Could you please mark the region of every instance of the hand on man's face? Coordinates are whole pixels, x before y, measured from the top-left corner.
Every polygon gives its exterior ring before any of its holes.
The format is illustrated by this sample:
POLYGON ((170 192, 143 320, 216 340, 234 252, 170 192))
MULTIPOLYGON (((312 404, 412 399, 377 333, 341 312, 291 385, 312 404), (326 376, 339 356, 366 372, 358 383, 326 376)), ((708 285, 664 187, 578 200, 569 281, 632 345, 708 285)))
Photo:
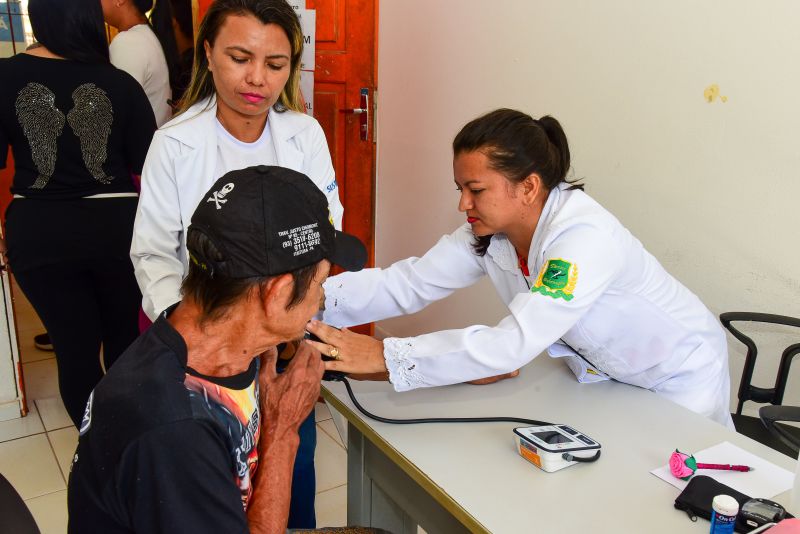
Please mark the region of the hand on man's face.
POLYGON ((282 374, 276 374, 274 358, 265 359, 262 355, 261 369, 259 379, 262 413, 262 424, 267 436, 278 436, 287 432, 296 433, 300 425, 310 414, 319 396, 320 384, 324 368, 320 353, 307 342, 303 341, 299 345, 290 364, 282 374))

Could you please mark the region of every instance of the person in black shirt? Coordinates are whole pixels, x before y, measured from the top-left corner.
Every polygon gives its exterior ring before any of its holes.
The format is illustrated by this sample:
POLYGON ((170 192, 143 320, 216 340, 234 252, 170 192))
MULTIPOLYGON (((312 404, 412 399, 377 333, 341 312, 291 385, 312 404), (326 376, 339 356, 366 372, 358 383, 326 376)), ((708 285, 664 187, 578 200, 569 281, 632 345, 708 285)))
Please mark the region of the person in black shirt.
POLYGON ((180 108, 180 102, 191 81, 192 67, 194 55, 194 44, 193 17, 191 0, 170 0, 172 15, 172 23, 178 55, 176 66, 177 73, 175 77, 175 83, 172 88, 172 101, 176 110, 180 108))
POLYGON ((98 0, 29 0, 29 17, 35 36, 42 45, 0 62, 0 168, 5 167, 9 145, 13 152, 15 172, 11 191, 14 197, 6 213, 7 256, 18 283, 46 327, 56 352, 61 397, 74 424, 79 425, 89 393, 103 375, 99 356, 102 343, 106 370, 138 335, 138 310, 141 298, 128 255, 137 203, 137 183, 155 127, 153 112, 141 87, 132 77, 110 65, 101 8, 98 0))
POLYGON ((306 341, 299 341, 294 358, 282 374, 276 374, 277 344, 302 338, 306 324, 315 315, 324 296, 322 286, 333 263, 351 271, 362 268, 367 254, 359 239, 335 230, 329 219, 327 198, 307 176, 287 168, 260 166, 231 172, 218 179, 196 208, 187 231, 187 246, 191 261, 181 289, 183 300, 167 309, 119 359, 90 395, 71 469, 68 491, 69 533, 141 533, 284 533, 288 522, 292 468, 299 441, 298 428, 314 408, 323 371, 321 354, 306 341))

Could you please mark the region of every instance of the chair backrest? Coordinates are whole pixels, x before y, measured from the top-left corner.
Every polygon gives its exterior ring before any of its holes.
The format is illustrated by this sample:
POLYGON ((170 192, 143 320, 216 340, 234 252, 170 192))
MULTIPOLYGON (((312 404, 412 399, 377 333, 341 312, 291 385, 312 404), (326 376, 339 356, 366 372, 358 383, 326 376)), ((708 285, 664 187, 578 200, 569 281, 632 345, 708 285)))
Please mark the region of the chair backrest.
POLYGON ((758 352, 755 342, 732 325, 733 322, 755 322, 777 324, 800 328, 800 319, 786 316, 762 313, 746 312, 728 312, 720 314, 720 321, 728 331, 748 348, 738 394, 737 414, 741 414, 743 403, 749 400, 761 403, 782 404, 792 358, 800 352, 800 343, 791 344, 783 351, 774 387, 770 388, 761 388, 751 384, 758 352))
POLYGON ((18 534, 40 534, 40 531, 33 517, 22 498, 4 476, 0 473, 0 524, 3 532, 18 534))

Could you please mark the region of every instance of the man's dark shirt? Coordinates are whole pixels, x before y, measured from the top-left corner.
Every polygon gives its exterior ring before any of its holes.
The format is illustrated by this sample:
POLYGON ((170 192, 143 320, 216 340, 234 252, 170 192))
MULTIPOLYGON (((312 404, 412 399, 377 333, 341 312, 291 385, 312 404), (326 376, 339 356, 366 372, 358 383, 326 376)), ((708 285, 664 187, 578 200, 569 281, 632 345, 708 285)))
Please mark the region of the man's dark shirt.
POLYGON ((257 386, 258 364, 256 358, 247 371, 239 375, 224 378, 204 377, 187 367, 187 349, 182 337, 166 320, 168 309, 116 362, 92 393, 81 427, 79 441, 70 474, 68 499, 69 533, 244 533, 248 531, 245 509, 257 463, 257 445, 260 423, 257 386))

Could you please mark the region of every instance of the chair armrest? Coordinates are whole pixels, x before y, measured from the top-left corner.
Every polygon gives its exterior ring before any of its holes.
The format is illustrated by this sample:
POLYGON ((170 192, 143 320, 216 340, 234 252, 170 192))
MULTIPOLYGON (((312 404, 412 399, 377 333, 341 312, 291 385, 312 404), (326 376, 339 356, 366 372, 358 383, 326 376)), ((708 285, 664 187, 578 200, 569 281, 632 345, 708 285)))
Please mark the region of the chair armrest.
POLYGON ((725 312, 720 315, 720 320, 726 328, 732 322, 744 321, 745 322, 756 322, 778 324, 795 327, 800 327, 800 318, 781 315, 753 312, 725 312))
POLYGON ((778 438, 789 447, 797 454, 800 450, 800 439, 785 430, 785 428, 775 424, 781 421, 800 422, 800 407, 794 406, 771 405, 760 408, 759 413, 762 422, 771 433, 778 438))

